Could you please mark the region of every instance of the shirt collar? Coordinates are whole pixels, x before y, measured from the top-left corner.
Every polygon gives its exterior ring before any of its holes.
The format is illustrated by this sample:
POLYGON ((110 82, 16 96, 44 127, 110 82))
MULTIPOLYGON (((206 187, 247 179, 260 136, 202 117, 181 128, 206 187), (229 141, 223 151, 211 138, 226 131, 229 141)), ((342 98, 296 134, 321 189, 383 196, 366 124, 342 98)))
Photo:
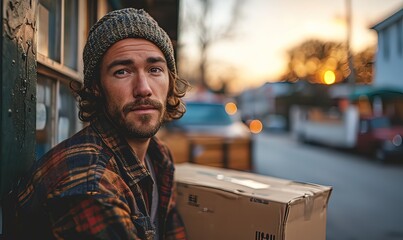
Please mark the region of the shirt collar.
MULTIPOLYGON (((112 120, 105 114, 100 114, 91 124, 92 126, 102 139, 102 140, 109 149, 111 153, 116 159, 117 164, 125 178, 127 178, 127 183, 131 186, 138 183, 140 181, 145 177, 149 176, 149 173, 136 154, 131 148, 112 120)), ((173 164, 168 150, 156 137, 152 137, 148 146, 147 153, 149 156, 152 163, 161 169, 165 169, 169 171, 173 171, 173 164)))
POLYGON ((111 153, 115 158, 118 166, 120 169, 121 173, 126 180, 129 186, 136 184, 145 177, 149 176, 149 174, 145 167, 135 153, 131 148, 125 139, 116 126, 112 121, 106 114, 102 114, 97 117, 91 124, 94 129, 99 135, 102 139, 102 140, 109 149, 111 153))

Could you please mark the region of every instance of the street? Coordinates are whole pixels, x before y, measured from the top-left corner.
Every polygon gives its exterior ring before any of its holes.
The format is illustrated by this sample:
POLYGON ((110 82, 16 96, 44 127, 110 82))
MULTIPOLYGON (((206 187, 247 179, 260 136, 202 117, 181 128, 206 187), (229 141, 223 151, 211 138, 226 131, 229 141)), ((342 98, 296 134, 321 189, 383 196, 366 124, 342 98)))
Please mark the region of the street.
POLYGON ((369 158, 321 146, 308 145, 297 142, 287 134, 266 132, 255 136, 254 154, 254 172, 265 175, 294 180, 332 186, 333 190, 329 202, 327 220, 327 240, 388 240, 403 239, 403 192, 401 184, 403 183, 403 163, 394 163, 383 165, 376 162, 369 158))

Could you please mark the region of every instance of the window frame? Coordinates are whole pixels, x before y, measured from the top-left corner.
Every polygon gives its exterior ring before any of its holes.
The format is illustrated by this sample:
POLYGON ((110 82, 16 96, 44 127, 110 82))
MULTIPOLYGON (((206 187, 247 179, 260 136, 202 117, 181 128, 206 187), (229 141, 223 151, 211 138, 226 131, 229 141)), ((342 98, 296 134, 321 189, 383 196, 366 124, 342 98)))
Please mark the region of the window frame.
MULTIPOLYGON (((49 140, 50 145, 51 148, 58 144, 59 138, 59 111, 58 107, 61 101, 60 94, 61 85, 67 86, 69 89, 71 80, 83 84, 83 65, 81 56, 86 42, 87 34, 93 21, 98 20, 98 16, 103 16, 110 10, 110 6, 106 0, 77 0, 77 13, 79 20, 77 20, 77 40, 76 45, 77 49, 76 57, 77 69, 73 69, 64 64, 65 59, 64 52, 65 14, 64 8, 66 0, 60 0, 61 8, 61 12, 60 16, 61 20, 60 49, 60 62, 39 52, 39 44, 37 41, 37 48, 36 52, 37 60, 37 75, 51 80, 52 84, 51 93, 52 95, 50 107, 51 111, 49 118, 51 131, 52 133, 49 140)), ((74 109, 74 121, 71 126, 73 132, 76 132, 83 128, 87 124, 79 120, 78 114, 79 110, 76 106, 74 109)), ((49 42, 47 44, 43 49, 49 46, 49 42)), ((36 20, 39 21, 39 15, 36 20)), ((50 37, 48 41, 52 41, 50 37)), ((72 93, 72 97, 74 98, 74 94, 72 93)))
MULTIPOLYGON (((77 45, 76 54, 77 70, 73 69, 65 65, 64 47, 64 43, 65 37, 64 38, 65 30, 65 1, 69 0, 61 0, 60 32, 61 30, 60 39, 60 62, 57 61, 37 51, 37 59, 38 65, 43 65, 49 68, 61 73, 66 76, 72 79, 77 81, 82 82, 83 74, 82 75, 83 69, 81 57, 81 54, 85 44, 85 34, 81 34, 84 32, 88 32, 87 21, 87 1, 77 0, 78 19, 83 19, 83 21, 77 21, 78 25, 77 34, 77 45)), ((39 46, 40 43, 36 44, 39 46)), ((39 20, 37 17, 37 21, 39 20)))
MULTIPOLYGON (((59 124, 59 114, 58 107, 60 99, 60 86, 63 84, 69 88, 71 81, 77 81, 67 77, 59 72, 58 72, 43 65, 38 64, 37 73, 39 79, 39 75, 40 75, 51 80, 52 81, 51 94, 51 106, 50 104, 51 111, 51 115, 49 120, 51 125, 52 136, 50 138, 50 143, 53 148, 58 142, 59 136, 59 132, 58 128, 59 124)), ((74 108, 75 111, 73 115, 76 116, 73 120, 76 121, 73 123, 74 131, 75 132, 79 131, 82 128, 83 124, 78 117, 78 108, 74 108)), ((74 94, 70 95, 74 98, 74 94)))

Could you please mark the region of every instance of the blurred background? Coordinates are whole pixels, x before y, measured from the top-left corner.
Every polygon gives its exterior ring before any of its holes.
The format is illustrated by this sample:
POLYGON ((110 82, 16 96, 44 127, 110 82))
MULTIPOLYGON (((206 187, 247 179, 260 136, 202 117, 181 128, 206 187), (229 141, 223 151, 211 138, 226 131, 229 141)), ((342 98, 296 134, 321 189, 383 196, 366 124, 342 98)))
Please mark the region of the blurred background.
MULTIPOLYGON (((196 130, 196 125, 176 123, 183 128, 169 128, 172 137, 181 131, 191 143, 187 151, 181 148, 180 152, 193 157, 182 158, 202 164, 239 169, 293 180, 334 186, 328 208, 327 239, 403 239, 403 211, 399 204, 403 201, 403 191, 399 190, 403 177, 403 82, 401 71, 403 64, 403 0, 353 0, 327 1, 314 0, 304 1, 293 0, 277 1, 250 0, 246 1, 228 0, 222 1, 183 0, 180 4, 180 37, 178 43, 178 63, 181 76, 192 82, 193 90, 188 96, 188 102, 210 102, 221 103, 235 122, 243 122, 251 131, 249 144, 239 142, 244 138, 219 134, 224 140, 220 143, 214 143, 215 148, 197 139, 200 135, 211 138, 218 135, 218 131, 209 132, 196 130), (238 152, 248 147, 250 161, 238 152)), ((175 143, 170 146, 175 151, 175 143)))
POLYGON ((186 97, 187 112, 182 119, 165 125, 158 134, 170 147, 177 163, 187 162, 251 172, 292 180, 332 186, 333 190, 328 206, 327 239, 359 240, 364 239, 403 239, 403 192, 399 186, 403 181, 403 0, 209 0, 63 0, 11 1, 3 0, 2 11, 4 21, 2 43, 2 68, 0 80, 2 85, 0 152, 0 194, 6 193, 16 178, 49 149, 81 129, 84 125, 78 119, 75 98, 68 88, 71 81, 82 82, 82 52, 89 29, 98 19, 111 10, 127 7, 145 8, 167 32, 173 41, 180 77, 189 80, 193 88, 186 97))

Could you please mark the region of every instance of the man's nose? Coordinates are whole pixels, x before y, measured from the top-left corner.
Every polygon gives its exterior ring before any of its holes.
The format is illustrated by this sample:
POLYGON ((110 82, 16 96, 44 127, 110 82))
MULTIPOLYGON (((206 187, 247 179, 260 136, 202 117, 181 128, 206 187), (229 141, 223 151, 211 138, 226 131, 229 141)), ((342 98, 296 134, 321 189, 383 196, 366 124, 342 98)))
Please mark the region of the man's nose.
POLYGON ((135 78, 134 81, 134 85, 133 94, 135 98, 142 97, 148 97, 152 95, 152 91, 147 78, 146 73, 142 72, 139 72, 135 78))

